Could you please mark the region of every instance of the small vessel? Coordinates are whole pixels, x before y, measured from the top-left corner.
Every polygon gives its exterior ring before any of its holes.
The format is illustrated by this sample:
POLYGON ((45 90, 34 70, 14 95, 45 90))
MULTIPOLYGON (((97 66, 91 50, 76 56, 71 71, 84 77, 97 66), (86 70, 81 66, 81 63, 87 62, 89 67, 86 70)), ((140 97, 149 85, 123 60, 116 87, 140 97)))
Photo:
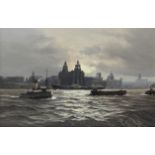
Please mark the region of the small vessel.
POLYGON ((153 84, 149 87, 151 88, 145 92, 145 94, 150 95, 155 95, 155 89, 154 91, 155 84, 153 84))
POLYGON ((128 93, 127 92, 126 90, 109 90, 105 91, 107 90, 102 91, 102 90, 93 89, 92 91, 91 89, 91 94, 90 95, 94 96, 98 96, 102 95, 106 96, 110 95, 108 96, 113 95, 118 95, 122 96, 128 93))
POLYGON ((155 95, 155 90, 147 90, 145 93, 145 94, 150 95, 155 95))
POLYGON ((27 93, 22 93, 20 96, 20 98, 23 98, 36 99, 51 98, 52 96, 52 95, 51 91, 46 88, 42 88, 38 89, 25 92, 27 93))
POLYGON ((50 98, 52 97, 52 93, 51 92, 48 88, 48 82, 47 77, 46 75, 45 85, 47 86, 41 87, 40 86, 37 79, 36 80, 33 72, 32 82, 33 80, 32 90, 25 92, 27 93, 22 93, 20 96, 20 98, 24 98, 35 99, 39 99, 50 98))

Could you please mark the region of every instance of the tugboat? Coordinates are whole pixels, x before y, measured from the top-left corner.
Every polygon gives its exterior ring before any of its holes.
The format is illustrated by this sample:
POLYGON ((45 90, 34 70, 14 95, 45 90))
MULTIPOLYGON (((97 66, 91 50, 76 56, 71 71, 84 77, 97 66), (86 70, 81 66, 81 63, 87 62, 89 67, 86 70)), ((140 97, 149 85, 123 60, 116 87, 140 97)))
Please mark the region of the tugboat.
POLYGON ((20 98, 25 98, 36 99, 51 98, 52 96, 52 95, 51 91, 47 90, 47 88, 41 88, 39 89, 28 91, 27 92, 20 95, 20 98))
POLYGON ((50 98, 52 97, 52 93, 51 92, 48 88, 48 81, 47 76, 45 82, 46 82, 46 86, 42 87, 41 88, 37 79, 36 80, 34 74, 32 77, 33 83, 32 90, 25 92, 27 93, 22 93, 20 96, 20 98, 24 98, 35 99, 41 99, 50 98))
POLYGON ((103 95, 105 96, 109 96, 112 95, 110 96, 114 95, 118 95, 122 96, 127 94, 127 91, 125 90, 110 90, 104 91, 106 90, 103 91, 95 89, 93 89, 92 91, 91 89, 91 94, 89 95, 95 96, 99 96, 103 95))
POLYGON ((148 90, 144 93, 147 95, 155 95, 155 90, 153 89, 155 85, 155 84, 154 84, 150 86, 150 90, 148 90))

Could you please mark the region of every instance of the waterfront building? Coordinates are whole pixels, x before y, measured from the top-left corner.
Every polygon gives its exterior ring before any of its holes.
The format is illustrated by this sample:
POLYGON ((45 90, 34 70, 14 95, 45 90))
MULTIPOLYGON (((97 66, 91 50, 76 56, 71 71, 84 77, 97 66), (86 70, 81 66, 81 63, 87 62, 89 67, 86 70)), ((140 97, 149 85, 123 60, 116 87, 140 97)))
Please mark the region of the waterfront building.
POLYGON ((59 78, 60 85, 65 86, 78 85, 83 86, 84 84, 84 78, 85 74, 84 73, 81 69, 81 66, 78 60, 77 63, 75 66, 74 70, 70 71, 69 73, 68 68, 67 62, 64 63, 61 73, 60 71, 58 76, 59 78))
POLYGON ((3 81, 3 78, 4 77, 0 76, 0 85, 3 81))
POLYGON ((55 85, 60 85, 59 81, 59 77, 57 76, 50 76, 52 77, 48 77, 48 82, 50 86, 55 85))
POLYGON ((103 80, 102 75, 99 71, 96 75, 96 77, 94 81, 94 86, 99 88, 102 87, 100 88, 105 88, 106 84, 106 82, 107 81, 103 80))
POLYGON ((93 87, 95 82, 95 78, 93 77, 85 77, 85 86, 88 87, 93 87))
POLYGON ((60 85, 66 86, 71 84, 69 83, 71 82, 70 79, 70 72, 68 70, 67 62, 65 62, 63 66, 62 70, 59 74, 58 77, 59 75, 60 85))
POLYGON ((106 84, 106 82, 104 79, 103 81, 102 74, 98 72, 97 74, 96 72, 96 77, 85 77, 85 85, 86 87, 99 88, 105 88, 106 84))
POLYGON ((20 76, 11 76, 7 77, 3 79, 5 81, 3 82, 10 83, 23 83, 24 81, 24 77, 20 76))
POLYGON ((21 76, 14 76, 2 77, 1 75, 0 80, 0 88, 18 88, 23 86, 25 81, 25 78, 21 76))
POLYGON ((100 82, 101 81, 103 80, 102 75, 99 71, 97 74, 96 72, 96 80, 97 78, 100 82))
POLYGON ((106 88, 111 89, 117 89, 122 88, 122 79, 121 78, 119 79, 115 79, 115 77, 113 73, 110 73, 107 78, 106 83, 106 88))
POLYGON ((148 80, 143 78, 141 74, 138 74, 138 77, 135 82, 134 85, 135 88, 145 88, 149 87, 149 83, 148 80))
POLYGON ((26 80, 27 83, 33 83, 34 82, 35 83, 39 81, 42 81, 43 77, 35 74, 35 72, 33 71, 30 77, 29 76, 26 80))
POLYGON ((81 69, 81 67, 79 61, 77 61, 77 65, 76 63, 74 70, 71 72, 72 80, 72 84, 80 85, 84 85, 84 73, 81 69))

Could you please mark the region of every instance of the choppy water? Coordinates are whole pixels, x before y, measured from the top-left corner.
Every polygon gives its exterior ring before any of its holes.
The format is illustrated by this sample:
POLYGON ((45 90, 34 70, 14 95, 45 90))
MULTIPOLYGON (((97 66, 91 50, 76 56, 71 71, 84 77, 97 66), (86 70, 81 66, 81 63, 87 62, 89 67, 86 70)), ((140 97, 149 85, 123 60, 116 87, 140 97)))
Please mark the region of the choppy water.
POLYGON ((155 96, 150 96, 144 95, 144 90, 129 90, 128 95, 124 96, 109 96, 107 97, 103 96, 97 97, 89 96, 90 91, 86 90, 58 90, 54 91, 54 96, 50 99, 35 100, 27 99, 22 99, 17 96, 24 90, 0 90, 0 126, 119 126, 155 126, 155 96))

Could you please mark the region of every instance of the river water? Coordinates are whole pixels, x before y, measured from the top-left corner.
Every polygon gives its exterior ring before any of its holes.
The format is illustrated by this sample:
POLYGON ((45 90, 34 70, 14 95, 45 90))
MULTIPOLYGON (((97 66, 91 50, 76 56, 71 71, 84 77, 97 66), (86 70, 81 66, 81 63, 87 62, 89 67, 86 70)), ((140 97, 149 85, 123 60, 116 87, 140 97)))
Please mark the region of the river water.
POLYGON ((53 126, 58 127, 65 126, 69 127, 72 126, 83 127, 87 126, 96 127, 104 126, 105 127, 119 127, 123 126, 125 127, 132 126, 130 127, 141 126, 155 126, 155 96, 148 96, 144 94, 145 90, 128 90, 128 94, 124 96, 104 96, 94 97, 89 95, 91 91, 85 90, 59 90, 53 91, 53 97, 49 99, 34 100, 28 99, 22 99, 17 96, 21 93, 27 90, 22 90, 8 89, 4 90, 0 89, 0 126, 15 126, 28 127, 32 126, 37 127, 42 126, 40 127, 53 126))

